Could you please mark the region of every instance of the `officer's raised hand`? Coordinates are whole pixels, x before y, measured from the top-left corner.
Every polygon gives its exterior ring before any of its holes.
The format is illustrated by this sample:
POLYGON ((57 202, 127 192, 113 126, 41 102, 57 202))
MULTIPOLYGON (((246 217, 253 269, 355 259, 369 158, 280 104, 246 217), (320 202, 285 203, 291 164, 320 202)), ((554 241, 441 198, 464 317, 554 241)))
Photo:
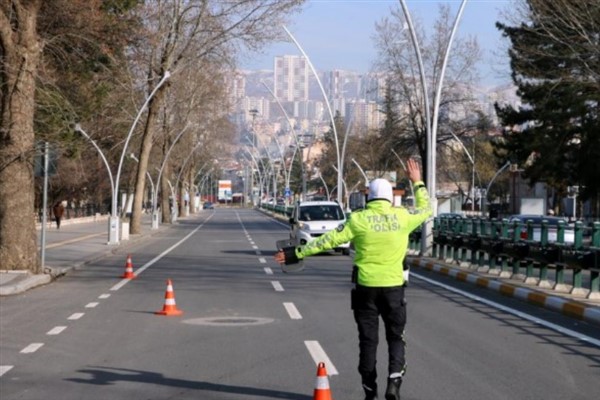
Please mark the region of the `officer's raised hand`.
POLYGON ((422 181, 421 173, 419 164, 415 159, 411 158, 408 160, 407 167, 407 171, 409 178, 413 183, 422 181))

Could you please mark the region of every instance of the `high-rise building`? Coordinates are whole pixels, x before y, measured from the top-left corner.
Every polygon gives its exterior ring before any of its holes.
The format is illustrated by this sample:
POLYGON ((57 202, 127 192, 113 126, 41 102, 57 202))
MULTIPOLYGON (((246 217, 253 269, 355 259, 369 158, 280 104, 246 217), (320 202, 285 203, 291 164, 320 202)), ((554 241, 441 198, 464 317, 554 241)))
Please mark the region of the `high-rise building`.
POLYGON ((346 103, 346 107, 345 124, 352 124, 360 129, 365 129, 370 130, 379 129, 382 123, 382 116, 379 110, 378 104, 374 102, 368 102, 362 99, 355 101, 346 103))
POLYGON ((274 57, 274 92, 279 101, 286 102, 307 101, 309 98, 309 66, 307 60, 302 56, 288 55, 274 57))

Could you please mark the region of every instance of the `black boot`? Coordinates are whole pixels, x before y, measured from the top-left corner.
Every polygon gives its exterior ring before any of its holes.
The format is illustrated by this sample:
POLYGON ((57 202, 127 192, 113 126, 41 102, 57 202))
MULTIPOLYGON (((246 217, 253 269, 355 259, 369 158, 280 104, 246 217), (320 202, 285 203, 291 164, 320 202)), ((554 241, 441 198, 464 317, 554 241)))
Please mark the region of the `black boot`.
POLYGON ((378 398, 377 395, 377 384, 375 383, 364 383, 362 384, 365 394, 365 400, 375 400, 378 398))
POLYGON ((387 387, 385 394, 385 400, 400 400, 400 388, 402 381, 402 377, 397 377, 399 378, 388 378, 388 382, 387 387))

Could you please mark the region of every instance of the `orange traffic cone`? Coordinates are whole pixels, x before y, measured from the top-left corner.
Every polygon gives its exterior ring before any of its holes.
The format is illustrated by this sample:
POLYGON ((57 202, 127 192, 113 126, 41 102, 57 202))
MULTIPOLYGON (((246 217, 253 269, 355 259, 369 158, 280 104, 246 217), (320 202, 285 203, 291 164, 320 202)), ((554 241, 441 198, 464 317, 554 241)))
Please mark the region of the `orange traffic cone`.
POLYGON ((317 375, 313 397, 313 400, 332 400, 331 393, 328 380, 327 372, 324 363, 320 362, 318 365, 317 375))
POLYGON ((133 268, 131 256, 132 255, 128 255, 126 261, 125 272, 121 277, 121 278, 130 279, 135 279, 136 277, 133 272, 133 268))
POLYGON ((178 316, 183 314, 183 311, 177 309, 175 299, 174 293, 171 280, 169 278, 167 281, 167 287, 165 295, 165 303, 161 311, 157 311, 154 313, 160 315, 173 316, 178 316))

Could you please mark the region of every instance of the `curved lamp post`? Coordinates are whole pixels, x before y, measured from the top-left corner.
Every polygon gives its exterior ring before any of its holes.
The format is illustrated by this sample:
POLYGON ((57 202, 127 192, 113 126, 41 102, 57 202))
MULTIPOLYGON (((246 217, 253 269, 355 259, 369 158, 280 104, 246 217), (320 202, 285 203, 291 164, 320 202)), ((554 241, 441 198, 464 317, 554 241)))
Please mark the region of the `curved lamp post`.
POLYGON ((368 177, 365 172, 359 164, 353 157, 351 160, 358 168, 363 176, 365 180, 365 186, 366 188, 369 187, 369 181, 368 177))
MULTIPOLYGON (((456 16, 449 40, 446 47, 434 99, 433 116, 433 121, 430 114, 429 95, 427 87, 425 71, 421 54, 420 48, 412 20, 405 0, 399 0, 401 6, 409 29, 412 43, 417 57, 424 102, 426 121, 427 143, 427 176, 426 178, 427 188, 431 197, 433 215, 437 216, 436 174, 436 152, 437 130, 439 115, 439 109, 441 97, 441 92, 452 43, 460 21, 467 0, 462 0, 459 10, 456 16)), ((422 237, 425 239, 421 241, 421 253, 425 255, 431 247, 432 239, 432 219, 424 223, 422 237)))
MULTIPOLYGON (((164 167, 172 150, 177 142, 185 132, 189 126, 189 124, 186 124, 173 141, 170 146, 166 153, 158 173, 157 182, 157 190, 156 196, 154 196, 152 207, 152 229, 158 229, 159 225, 159 221, 157 209, 157 203, 158 193, 161 187, 161 178, 164 167)), ((168 182, 171 187, 172 191, 172 186, 170 182, 168 182)), ((175 202, 175 196, 172 201, 175 202)))
POLYGON ((485 194, 486 200, 484 203, 482 208, 485 207, 487 208, 487 197, 491 186, 497 177, 507 168, 511 165, 511 161, 507 161, 495 174, 487 185, 485 194))
MULTIPOLYGON (((407 172, 407 169, 405 164, 400 157, 393 148, 391 151, 395 156, 398 160, 402 166, 405 172, 407 172)), ((411 191, 411 195, 414 199, 414 192, 412 180, 408 179, 411 191)))
POLYGON ((119 182, 124 158, 127 151, 128 144, 135 128, 143 112, 152 98, 160 87, 170 78, 170 72, 166 71, 163 77, 146 99, 133 122, 126 139, 121 155, 117 171, 116 178, 113 177, 110 167, 106 158, 99 147, 81 127, 80 124, 76 124, 75 129, 87 138, 93 145, 100 154, 107 169, 111 185, 111 215, 109 219, 108 232, 108 245, 119 244, 120 239, 119 230, 118 201, 117 196, 118 196, 119 182))
POLYGON ((338 204, 342 204, 342 191, 338 188, 342 188, 343 168, 343 155, 341 155, 340 150, 338 136, 334 118, 330 103, 327 98, 324 88, 314 67, 308 56, 298 42, 285 26, 282 27, 295 44, 306 59, 308 64, 312 71, 319 86, 325 102, 326 103, 334 135, 336 147, 337 163, 337 188, 338 186, 337 197, 338 204))
MULTIPOLYGON (((290 182, 291 172, 293 165, 293 160, 295 156, 296 151, 300 148, 300 143, 297 135, 294 128, 295 124, 292 124, 291 118, 290 118, 285 109, 273 91, 263 82, 261 82, 269 92, 275 100, 285 117, 287 121, 295 141, 296 145, 292 157, 292 161, 290 165, 289 171, 286 176, 286 193, 291 189, 289 188, 290 182)), ((301 165, 304 165, 304 159, 303 161, 304 156, 302 151, 301 165)), ((304 171, 303 174, 304 177, 304 171)))

